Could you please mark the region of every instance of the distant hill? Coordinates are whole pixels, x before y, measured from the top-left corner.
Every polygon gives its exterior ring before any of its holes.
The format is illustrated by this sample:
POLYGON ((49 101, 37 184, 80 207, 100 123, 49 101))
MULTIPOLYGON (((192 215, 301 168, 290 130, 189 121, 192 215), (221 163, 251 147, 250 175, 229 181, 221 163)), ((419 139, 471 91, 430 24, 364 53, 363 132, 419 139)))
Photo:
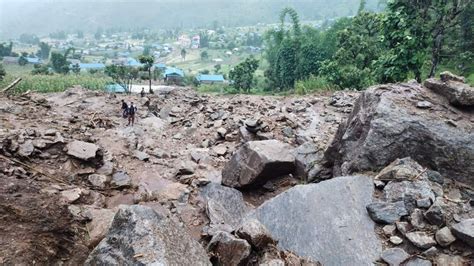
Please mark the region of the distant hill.
MULTIPOLYGON (((43 0, 39 1, 17 0, 0 0, 0 38, 4 39, 18 36, 23 33, 47 34, 59 30, 81 30, 93 32, 98 28, 122 27, 128 29, 140 27, 161 28, 171 28, 210 27, 214 21, 218 21, 219 25, 230 26, 243 26, 277 21, 280 10, 286 7, 293 7, 299 12, 302 20, 310 20, 352 15, 357 11, 360 0, 209 0, 114 0, 43 0)), ((369 0, 368 9, 376 9, 378 0, 369 0)))

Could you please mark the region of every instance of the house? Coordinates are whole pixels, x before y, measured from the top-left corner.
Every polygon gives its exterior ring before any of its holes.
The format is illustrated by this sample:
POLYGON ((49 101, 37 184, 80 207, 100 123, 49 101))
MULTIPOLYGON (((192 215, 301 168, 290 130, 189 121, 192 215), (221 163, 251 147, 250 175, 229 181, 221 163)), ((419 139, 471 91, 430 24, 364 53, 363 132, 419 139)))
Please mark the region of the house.
POLYGON ((196 76, 196 79, 199 84, 209 84, 224 83, 225 79, 224 79, 223 75, 210 75, 200 74, 196 76))
POLYGON ((171 67, 167 67, 163 75, 164 79, 167 83, 182 84, 184 79, 184 71, 178 68, 171 67))
POLYGON ((162 63, 157 63, 153 65, 154 68, 160 70, 161 72, 165 72, 166 68, 167 68, 166 64, 162 63))
POLYGON ((80 63, 79 66, 81 70, 101 70, 105 69, 105 64, 99 63, 80 63))

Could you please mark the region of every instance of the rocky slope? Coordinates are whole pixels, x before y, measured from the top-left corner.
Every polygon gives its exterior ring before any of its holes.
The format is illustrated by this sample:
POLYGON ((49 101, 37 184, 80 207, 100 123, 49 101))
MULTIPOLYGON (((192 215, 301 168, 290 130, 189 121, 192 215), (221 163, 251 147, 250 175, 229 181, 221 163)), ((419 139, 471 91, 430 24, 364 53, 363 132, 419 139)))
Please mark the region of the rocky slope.
POLYGON ((199 95, 190 89, 167 88, 145 98, 126 95, 108 95, 76 88, 57 94, 1 96, 0 107, 0 218, 3 226, 0 230, 0 262, 5 264, 30 263, 102 264, 225 265, 330 265, 352 264, 425 265, 466 265, 473 259, 473 205, 474 113, 469 98, 473 90, 453 75, 444 74, 442 80, 428 80, 424 86, 414 83, 375 86, 362 93, 348 92, 300 97, 222 96, 199 95), (128 128, 119 111, 121 99, 138 103, 137 125, 128 128), (28 256, 15 256, 19 250, 28 256))

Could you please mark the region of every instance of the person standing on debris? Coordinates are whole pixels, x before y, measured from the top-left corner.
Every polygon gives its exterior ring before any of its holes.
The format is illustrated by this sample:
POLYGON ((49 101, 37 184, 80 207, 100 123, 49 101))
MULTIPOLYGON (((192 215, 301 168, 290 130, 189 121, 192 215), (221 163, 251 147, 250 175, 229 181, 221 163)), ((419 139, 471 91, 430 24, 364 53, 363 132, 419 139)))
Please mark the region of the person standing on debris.
POLYGON ((131 102, 127 109, 128 119, 128 125, 126 126, 130 126, 130 122, 132 126, 134 125, 135 117, 135 113, 137 112, 137 108, 138 107, 134 106, 133 102, 131 102))
POLYGON ((123 118, 127 118, 127 111, 128 107, 125 101, 122 98, 121 102, 122 104, 121 109, 123 118))
POLYGON ((145 91, 143 86, 141 92, 142 93, 140 93, 142 98, 145 97, 145 91))

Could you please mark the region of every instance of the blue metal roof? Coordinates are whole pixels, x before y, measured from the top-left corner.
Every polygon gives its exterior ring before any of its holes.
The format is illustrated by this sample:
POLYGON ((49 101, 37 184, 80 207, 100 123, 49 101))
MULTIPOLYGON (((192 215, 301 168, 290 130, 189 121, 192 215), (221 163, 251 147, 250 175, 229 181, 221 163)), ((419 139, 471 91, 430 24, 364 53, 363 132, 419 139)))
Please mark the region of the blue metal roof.
POLYGON ((210 75, 200 74, 196 76, 196 79, 199 81, 203 81, 220 82, 224 82, 224 78, 223 75, 210 75))
POLYGON ((142 66, 142 64, 140 62, 133 58, 127 58, 127 62, 126 65, 129 66, 135 67, 142 66))
POLYGON ((165 77, 169 75, 177 75, 183 77, 184 77, 184 71, 178 68, 171 67, 167 67, 164 74, 165 77))
POLYGON ((108 84, 110 85, 106 85, 105 90, 110 93, 124 93, 126 92, 125 88, 121 85, 117 84, 108 84))
POLYGON ((80 69, 104 69, 105 67, 105 65, 101 63, 80 63, 79 65, 80 69))

